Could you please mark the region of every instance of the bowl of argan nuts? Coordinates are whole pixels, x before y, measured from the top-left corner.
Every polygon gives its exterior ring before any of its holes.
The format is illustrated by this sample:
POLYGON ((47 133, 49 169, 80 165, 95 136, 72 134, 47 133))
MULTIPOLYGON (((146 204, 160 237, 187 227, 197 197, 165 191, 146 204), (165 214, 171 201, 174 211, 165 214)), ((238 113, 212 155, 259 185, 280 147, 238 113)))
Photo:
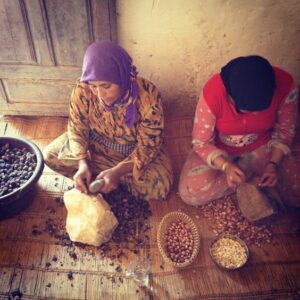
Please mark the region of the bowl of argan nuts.
POLYGON ((223 269, 232 270, 239 269, 245 265, 248 260, 249 256, 249 250, 245 242, 238 237, 230 234, 222 234, 214 239, 211 243, 209 249, 210 255, 212 259, 217 265, 223 269))
POLYGON ((198 254, 200 246, 200 240, 199 233, 197 227, 191 218, 186 214, 182 212, 171 212, 164 216, 159 225, 157 236, 157 241, 159 250, 165 262, 166 262, 177 268, 185 267, 189 265, 194 261, 198 254))
POLYGON ((44 166, 44 162, 42 154, 39 148, 29 140, 17 137, 0 137, 0 219, 10 217, 26 208, 30 204, 33 199, 33 189, 42 174, 44 166))

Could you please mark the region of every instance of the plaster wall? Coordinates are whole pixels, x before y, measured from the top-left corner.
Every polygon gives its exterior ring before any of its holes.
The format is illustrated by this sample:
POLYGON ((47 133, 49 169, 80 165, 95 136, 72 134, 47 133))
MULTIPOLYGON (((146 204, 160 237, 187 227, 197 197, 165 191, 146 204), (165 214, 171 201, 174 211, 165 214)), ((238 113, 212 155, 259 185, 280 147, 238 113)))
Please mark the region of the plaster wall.
POLYGON ((207 80, 231 59, 240 56, 255 54, 264 56, 273 64, 281 67, 291 73, 299 85, 300 81, 300 0, 294 0, 134 0, 117 0, 117 13, 118 41, 132 56, 141 76, 149 79, 154 82, 161 92, 167 109, 173 111, 185 109, 193 111, 202 87, 207 80))

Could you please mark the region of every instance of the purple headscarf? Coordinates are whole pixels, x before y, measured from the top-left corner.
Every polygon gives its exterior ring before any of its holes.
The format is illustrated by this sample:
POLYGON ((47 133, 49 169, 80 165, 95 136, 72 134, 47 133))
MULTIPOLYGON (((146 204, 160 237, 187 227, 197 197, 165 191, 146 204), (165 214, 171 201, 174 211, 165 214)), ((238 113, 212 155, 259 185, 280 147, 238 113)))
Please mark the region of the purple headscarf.
POLYGON ((120 97, 111 105, 107 105, 104 103, 104 109, 110 111, 119 103, 124 103, 125 99, 124 99, 129 91, 129 97, 127 98, 128 104, 126 111, 125 120, 126 125, 130 128, 133 126, 137 119, 137 111, 136 102, 138 87, 136 80, 137 72, 135 67, 132 63, 132 59, 129 55, 123 48, 112 42, 108 41, 98 41, 90 45, 87 49, 84 56, 82 70, 81 82, 98 81, 105 81, 120 85, 120 97))

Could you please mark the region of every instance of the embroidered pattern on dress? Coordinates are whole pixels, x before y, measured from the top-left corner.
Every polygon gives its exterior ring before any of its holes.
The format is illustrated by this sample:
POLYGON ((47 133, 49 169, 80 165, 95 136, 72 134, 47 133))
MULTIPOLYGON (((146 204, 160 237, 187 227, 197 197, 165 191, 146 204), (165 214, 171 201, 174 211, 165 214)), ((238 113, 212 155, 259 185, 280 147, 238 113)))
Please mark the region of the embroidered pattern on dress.
POLYGON ((224 135, 220 134, 219 137, 220 139, 225 145, 235 147, 243 147, 253 143, 258 137, 258 135, 257 134, 239 135, 224 135))
POLYGON ((285 103, 289 103, 294 102, 298 99, 298 88, 296 88, 290 92, 285 101, 285 103))
POLYGON ((101 135, 94 131, 90 131, 90 137, 89 135, 90 140, 101 144, 115 151, 124 155, 129 156, 132 152, 136 146, 136 143, 124 144, 119 144, 105 138, 101 135))

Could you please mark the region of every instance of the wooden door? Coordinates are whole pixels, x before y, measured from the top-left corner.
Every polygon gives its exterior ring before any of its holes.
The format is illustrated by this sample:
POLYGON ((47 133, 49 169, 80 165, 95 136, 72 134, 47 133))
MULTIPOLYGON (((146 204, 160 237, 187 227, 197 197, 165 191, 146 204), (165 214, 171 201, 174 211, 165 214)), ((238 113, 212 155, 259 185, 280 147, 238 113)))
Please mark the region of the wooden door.
POLYGON ((0 0, 0 114, 11 115, 47 115, 64 116, 68 114, 68 106, 71 90, 81 73, 81 66, 84 52, 88 45, 96 40, 116 40, 116 23, 115 0, 0 0))

